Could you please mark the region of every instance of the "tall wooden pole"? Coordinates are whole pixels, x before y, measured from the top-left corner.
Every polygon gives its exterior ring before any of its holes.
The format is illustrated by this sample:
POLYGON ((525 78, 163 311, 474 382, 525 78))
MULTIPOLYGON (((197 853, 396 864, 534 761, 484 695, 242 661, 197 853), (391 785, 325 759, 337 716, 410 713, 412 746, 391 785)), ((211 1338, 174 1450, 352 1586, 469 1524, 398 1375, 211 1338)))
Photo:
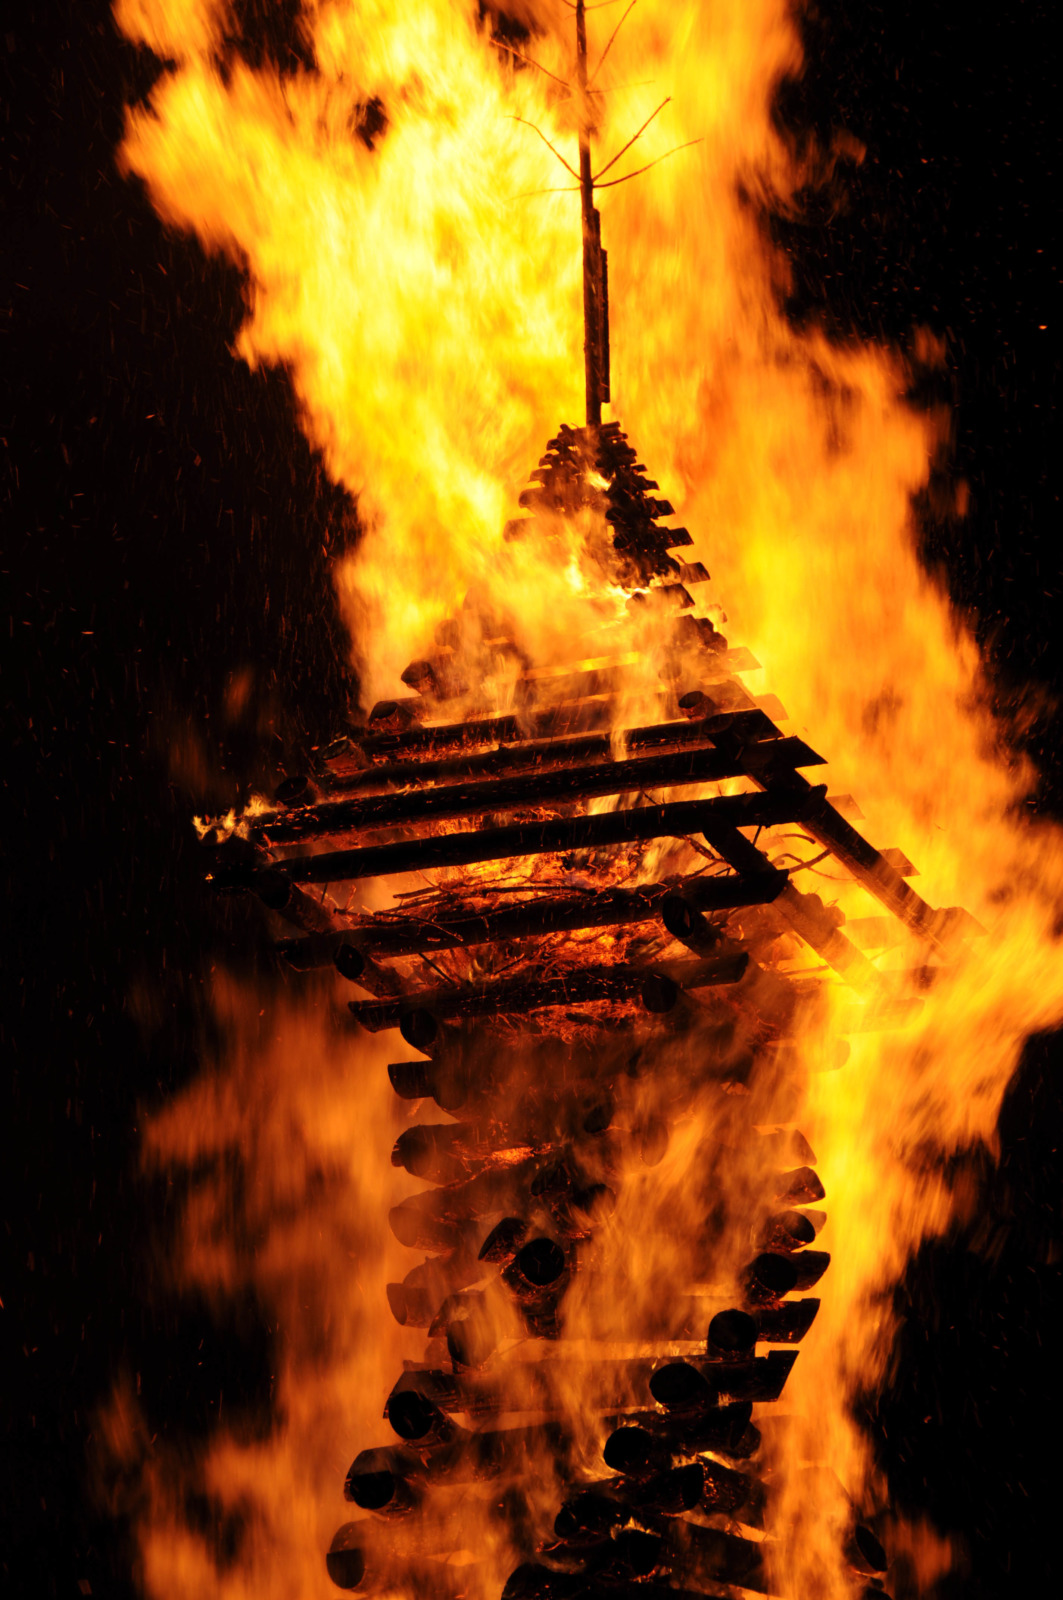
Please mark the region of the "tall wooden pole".
POLYGON ((577 0, 576 15, 580 180, 583 252, 584 336, 586 390, 586 420, 589 427, 600 427, 602 402, 609 397, 607 296, 605 255, 601 248, 600 217, 594 206, 590 142, 591 117, 588 92, 585 0, 577 0))

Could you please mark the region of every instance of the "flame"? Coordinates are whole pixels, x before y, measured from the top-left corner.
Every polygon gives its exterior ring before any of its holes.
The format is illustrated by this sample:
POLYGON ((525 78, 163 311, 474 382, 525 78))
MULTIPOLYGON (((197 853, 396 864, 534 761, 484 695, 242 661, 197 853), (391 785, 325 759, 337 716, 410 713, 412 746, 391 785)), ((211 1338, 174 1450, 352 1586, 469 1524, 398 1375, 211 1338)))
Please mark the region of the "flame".
MULTIPOLYGON (((612 47, 595 106, 598 150, 612 154, 668 92, 672 101, 635 149, 641 166, 694 139, 636 182, 602 191, 603 235, 611 252, 615 406, 715 574, 708 604, 725 610, 799 728, 831 758, 831 785, 858 795, 868 837, 917 861, 930 903, 965 905, 986 931, 936 969, 918 1018, 889 1033, 857 1033, 841 1070, 809 1073, 801 1121, 817 1150, 830 1210, 823 1241, 836 1261, 823 1309, 786 1390, 795 1418, 775 1449, 785 1541, 777 1578, 781 1591, 841 1600, 852 1584, 840 1554, 853 1513, 877 1511, 885 1494, 849 1406, 854 1393, 887 1382, 894 1325, 889 1296, 917 1244, 946 1229, 968 1200, 945 1170, 949 1154, 993 1141, 997 1109, 1025 1037, 1063 1015, 1063 971, 1055 929, 1063 877, 1059 832, 1022 813, 1033 773, 1001 749, 974 643, 918 560, 911 505, 948 437, 943 420, 906 402, 911 369, 897 352, 791 327, 781 309, 787 271, 758 220, 757 204, 783 207, 812 175, 787 149, 769 115, 779 80, 801 70, 800 40, 785 0, 646 0, 612 47)), ((530 123, 571 160, 576 146, 566 11, 550 3, 522 6, 539 72, 498 49, 462 0, 303 4, 306 67, 250 69, 225 43, 232 19, 211 0, 117 0, 118 26, 169 63, 146 104, 129 110, 121 163, 144 181, 162 218, 246 266, 248 309, 236 353, 288 369, 308 435, 357 500, 365 537, 336 573, 368 699, 398 693, 398 674, 471 590, 502 612, 522 654, 544 668, 605 651, 571 648, 592 597, 603 629, 622 618, 623 593, 605 591, 586 558, 594 530, 568 529, 550 549, 503 538, 525 470, 561 417, 580 411, 578 201, 551 154, 530 123)), ((359 1045, 357 1097, 314 1018, 278 1018, 289 1043, 235 1046, 231 1059, 158 1119, 148 1142, 154 1159, 179 1168, 226 1142, 248 1147, 266 1245, 246 1255, 210 1220, 219 1192, 193 1192, 185 1223, 184 1281, 224 1294, 246 1281, 290 1320, 278 1390, 284 1422, 267 1442, 249 1446, 220 1430, 198 1469, 212 1496, 253 1504, 251 1555, 221 1572, 184 1519, 161 1466, 145 1465, 149 1508, 140 1528, 148 1594, 319 1593, 320 1551, 335 1523, 345 1448, 394 1373, 375 1370, 368 1291, 382 1282, 375 1228, 326 1250, 311 1236, 359 1203, 378 1216, 393 1178, 372 1164, 390 1145, 375 1048, 359 1045), (308 1148, 342 1179, 310 1194, 302 1166, 308 1148), (321 1350, 304 1342, 331 1314, 334 1324, 321 1350), (302 1130, 294 1157, 283 1130, 302 1130)), ((613 1239, 638 1243, 640 1219, 678 1204, 704 1128, 692 1125, 661 1165, 624 1192, 613 1239)), ((855 918, 874 915, 874 902, 827 867, 797 875, 855 918)), ((946 1561, 928 1529, 904 1534, 928 1586, 946 1561)), ((828 984, 825 1001, 842 1033, 852 998, 828 984)), ((116 1452, 136 1450, 127 1409, 115 1414, 116 1452)), ((615 629, 616 655, 641 649, 637 625, 615 629)), ((912 964, 912 947, 875 957, 881 969, 912 964)), ((815 1066, 824 1018, 805 1036, 805 1060, 815 1066)), ((929 334, 916 354, 936 359, 929 334)))

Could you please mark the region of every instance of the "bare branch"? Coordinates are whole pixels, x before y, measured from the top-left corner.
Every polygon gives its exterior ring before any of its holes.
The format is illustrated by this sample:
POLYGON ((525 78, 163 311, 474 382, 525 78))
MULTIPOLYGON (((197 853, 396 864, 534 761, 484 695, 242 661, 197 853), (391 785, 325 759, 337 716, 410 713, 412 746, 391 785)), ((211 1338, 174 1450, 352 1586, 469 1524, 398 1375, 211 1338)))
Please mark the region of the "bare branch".
POLYGON ((580 178, 579 174, 560 153, 538 127, 516 114, 512 114, 512 119, 532 129, 538 135, 568 172, 579 182, 580 178))
POLYGON ((492 40, 496 47, 509 53, 526 64, 535 68, 560 86, 569 90, 570 86, 567 81, 555 75, 536 61, 502 40, 492 40))
POLYGON ((597 65, 589 80, 589 85, 592 85, 600 70, 624 22, 637 3, 637 0, 631 0, 610 37, 604 49, 597 65))
POLYGON ((599 172, 594 179, 595 182, 617 162, 634 144, 658 114, 669 103, 671 97, 667 97, 650 115, 636 133, 599 172))
POLYGON ((621 177, 602 184, 595 183, 593 187, 612 187, 627 181, 648 171, 672 155, 703 141, 702 136, 673 148, 643 167, 621 177))
POLYGON ((570 186, 547 188, 534 191, 527 191, 521 192, 511 197, 512 200, 536 197, 544 195, 562 193, 580 193, 580 185, 570 186))

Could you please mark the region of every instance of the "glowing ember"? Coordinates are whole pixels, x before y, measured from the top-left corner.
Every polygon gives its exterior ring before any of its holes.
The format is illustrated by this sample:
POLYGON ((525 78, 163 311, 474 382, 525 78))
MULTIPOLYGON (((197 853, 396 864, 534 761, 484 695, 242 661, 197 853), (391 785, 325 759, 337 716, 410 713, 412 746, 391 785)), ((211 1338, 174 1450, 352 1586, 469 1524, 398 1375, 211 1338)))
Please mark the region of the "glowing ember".
MULTIPOLYGON (((245 1529, 235 1558, 223 1561, 189 1521, 176 1464, 145 1466, 141 1550, 150 1594, 318 1594, 353 1440, 370 1445, 348 1474, 348 1494, 370 1516, 333 1546, 329 1569, 340 1584, 406 1594, 499 1594, 568 1596, 641 1580, 839 1598, 884 1567, 877 1535, 930 1576, 948 1557, 928 1531, 894 1526, 851 1401, 885 1380, 894 1332, 889 1296, 912 1250, 962 1208, 941 1158, 989 1138, 1022 1039, 1063 1012, 1052 917, 1063 879, 1058 837, 1017 817, 1029 776, 997 760, 974 649, 915 560, 908 515, 940 433, 902 400, 908 376, 894 355, 791 330, 778 307, 783 278, 746 197, 782 198, 804 179, 770 125, 771 95, 800 57, 782 0, 704 5, 643 0, 583 93, 566 5, 521 5, 519 48, 458 0, 303 7, 308 67, 221 67, 223 7, 119 2, 119 24, 169 62, 146 107, 131 111, 123 156, 167 219, 248 264, 249 310, 238 353, 289 368, 310 436, 358 500, 366 537, 338 576, 366 694, 360 726, 285 811, 259 802, 212 833, 218 883, 249 886, 308 936, 284 947, 294 965, 335 967, 369 994, 351 1007, 370 1035, 337 1032, 330 987, 269 1007, 219 986, 233 1050, 150 1129, 149 1158, 192 1174, 179 1277, 216 1296, 252 1281, 284 1330, 274 1434, 252 1444, 220 1429, 191 1480, 245 1529), (575 167, 589 122, 597 151, 619 151, 667 92, 671 100, 615 174, 691 148, 599 196, 610 257, 613 403, 664 486, 646 480, 617 425, 553 431, 579 408, 579 201, 550 146, 575 167), (817 763, 767 686, 831 758, 830 790, 856 793, 880 858, 796 771, 817 763), (453 1114, 407 1121, 386 1077, 401 1094, 453 1114), (521 471, 554 433, 533 486, 520 494, 521 471), (422 1059, 394 1064, 394 1043, 396 1022, 422 1059), (832 1257, 815 1326, 807 1299, 832 1257), (412 1199, 401 1168, 434 1186, 412 1199)), ((136 1409, 123 1400, 110 1416, 114 1452, 137 1459, 136 1409)), ((590 17, 592 63, 615 27, 590 17)))

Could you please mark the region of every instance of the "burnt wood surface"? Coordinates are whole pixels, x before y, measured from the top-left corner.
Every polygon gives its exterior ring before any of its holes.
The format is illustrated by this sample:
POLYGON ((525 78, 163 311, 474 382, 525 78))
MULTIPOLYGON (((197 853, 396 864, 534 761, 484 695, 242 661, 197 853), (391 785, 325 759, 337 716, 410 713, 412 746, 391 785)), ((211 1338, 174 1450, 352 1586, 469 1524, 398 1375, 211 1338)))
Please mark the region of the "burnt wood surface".
MULTIPOLYGON (((744 774, 745 764, 741 750, 736 754, 710 747, 538 772, 476 783, 427 786, 399 793, 315 804, 271 818, 264 826, 271 841, 278 844, 319 837, 339 831, 392 827, 429 820, 445 820, 485 812, 496 812, 583 800, 609 795, 721 781, 744 774)), ((772 745, 778 762, 795 768, 822 764, 823 759, 797 738, 784 738, 772 745)))
MULTIPOLYGON (((521 978, 413 992, 386 1001, 350 1002, 348 1007, 357 1021, 370 1032, 401 1025, 407 1012, 424 1011, 437 1020, 486 1015, 518 1014, 556 1006, 623 1000, 642 996, 648 985, 658 979, 684 989, 739 982, 748 965, 748 953, 739 950, 697 962, 639 966, 617 963, 606 966, 580 966, 548 979, 521 978)), ((670 1005, 649 1000, 646 1009, 668 1010, 670 1005)))
MULTIPOLYGON (((319 780, 329 791, 352 791, 390 785, 405 786, 419 781, 496 776, 506 772, 610 758, 617 742, 628 752, 695 745, 711 741, 722 731, 733 730, 743 742, 775 741, 783 735, 761 708, 712 714, 695 720, 671 721, 623 730, 616 737, 607 732, 562 735, 548 740, 538 738, 540 724, 548 719, 537 717, 523 727, 513 715, 475 724, 458 724, 449 729, 427 729, 420 732, 452 734, 464 728, 475 730, 468 738, 457 738, 456 743, 471 746, 495 743, 499 748, 456 756, 377 762, 350 772, 326 771, 319 780)), ((448 747, 443 739, 437 748, 448 747)))
MULTIPOLYGON (((703 834, 722 825, 736 829, 800 821, 825 794, 825 788, 808 788, 807 792, 757 793, 642 807, 605 814, 525 823, 297 857, 277 862, 273 866, 297 882, 324 882, 382 876, 411 871, 454 867, 533 854, 602 848, 655 838, 703 834)), ((755 871, 764 871, 764 859, 757 851, 755 871)))
MULTIPOLYGON (((396 732, 366 733, 353 736, 353 744, 370 760, 386 760, 407 755, 421 755, 488 744, 572 735, 600 728, 609 706, 604 701, 557 705, 540 711, 528 710, 449 724, 415 725, 396 732)), ((739 650, 720 657, 724 667, 729 664, 736 670, 749 670, 757 664, 748 651, 739 650)), ((748 704, 739 715, 764 716, 748 704)), ((745 691, 735 681, 734 690, 744 695, 745 691)), ((769 718, 763 720, 778 734, 769 718)), ((721 670, 719 682, 726 678, 726 671, 721 670)), ((644 731, 648 734, 655 732, 652 727, 644 731)), ((675 727, 674 723, 656 726, 675 727)))
MULTIPOLYGON (((971 931, 978 931, 976 923, 964 914, 932 907, 907 884, 901 875, 829 802, 824 791, 803 815, 803 825, 811 836, 845 865, 855 878, 914 932, 939 947, 948 947, 961 922, 971 931)), ((812 787, 798 773, 775 767, 766 757, 766 769, 761 773, 752 770, 751 775, 768 793, 797 795, 812 792, 812 787)))
POLYGON ((767 869, 754 876, 691 877, 674 884, 653 884, 636 888, 576 892, 563 896, 549 896, 477 912, 449 906, 432 917, 388 916, 336 933, 279 941, 274 948, 299 970, 331 965, 341 944, 350 944, 367 953, 389 956, 582 930, 590 927, 623 925, 656 919, 668 894, 681 892, 684 899, 702 913, 768 903, 776 900, 788 881, 786 872, 767 869))

